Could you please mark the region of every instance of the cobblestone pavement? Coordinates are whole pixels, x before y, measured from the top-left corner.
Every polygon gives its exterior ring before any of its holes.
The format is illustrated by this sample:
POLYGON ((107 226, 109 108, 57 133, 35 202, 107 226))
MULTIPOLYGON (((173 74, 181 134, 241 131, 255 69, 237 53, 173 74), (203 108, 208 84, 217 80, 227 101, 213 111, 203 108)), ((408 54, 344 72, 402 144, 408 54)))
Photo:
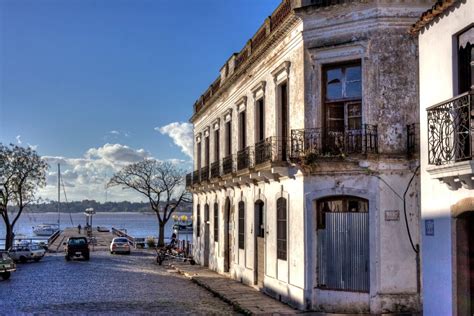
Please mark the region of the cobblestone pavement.
POLYGON ((236 314, 232 307, 202 288, 172 270, 156 264, 152 253, 136 252, 129 256, 123 255, 111 255, 107 252, 92 252, 90 261, 74 260, 66 263, 62 254, 49 254, 37 263, 18 264, 16 271, 8 281, 0 281, 0 315, 23 314, 130 314, 167 314, 171 315, 182 314, 212 315, 236 314))

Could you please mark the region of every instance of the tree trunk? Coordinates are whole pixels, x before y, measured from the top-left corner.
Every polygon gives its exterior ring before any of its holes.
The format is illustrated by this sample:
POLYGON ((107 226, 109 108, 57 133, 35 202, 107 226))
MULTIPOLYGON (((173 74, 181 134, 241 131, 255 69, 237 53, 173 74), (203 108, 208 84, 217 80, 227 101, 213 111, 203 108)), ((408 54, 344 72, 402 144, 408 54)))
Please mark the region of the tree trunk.
POLYGON ((6 250, 10 249, 13 244, 14 238, 13 229, 11 225, 5 223, 6 228, 5 245, 5 250, 6 250))
POLYGON ((159 230, 158 243, 158 247, 164 247, 165 245, 164 241, 165 227, 165 222, 160 221, 159 224, 159 230))

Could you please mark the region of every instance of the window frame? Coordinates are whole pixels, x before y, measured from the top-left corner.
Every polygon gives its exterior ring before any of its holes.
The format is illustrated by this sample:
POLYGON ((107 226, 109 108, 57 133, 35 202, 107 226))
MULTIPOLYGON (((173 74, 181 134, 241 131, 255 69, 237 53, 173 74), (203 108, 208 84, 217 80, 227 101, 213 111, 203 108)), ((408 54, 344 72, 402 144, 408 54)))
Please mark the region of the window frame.
POLYGON ((245 203, 241 200, 238 204, 238 248, 244 250, 245 250, 245 203))
POLYGON ((197 204, 197 208, 196 225, 196 237, 200 237, 201 225, 201 219, 200 208, 200 204, 197 204))
POLYGON ((213 216, 214 226, 214 242, 218 242, 219 240, 219 207, 217 202, 215 202, 214 205, 214 212, 213 216))
POLYGON ((276 200, 277 208, 277 214, 276 218, 277 222, 277 259, 286 261, 288 257, 288 210, 287 199, 284 197, 280 197, 276 200), (284 230, 282 231, 282 227, 284 230))

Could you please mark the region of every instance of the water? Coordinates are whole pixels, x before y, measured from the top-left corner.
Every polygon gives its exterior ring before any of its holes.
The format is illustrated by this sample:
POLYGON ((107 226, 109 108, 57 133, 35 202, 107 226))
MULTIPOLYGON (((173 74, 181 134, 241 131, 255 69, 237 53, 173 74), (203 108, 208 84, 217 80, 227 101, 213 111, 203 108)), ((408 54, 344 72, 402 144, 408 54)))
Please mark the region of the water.
MULTIPOLYGON (((105 212, 103 213, 97 213, 93 216, 92 223, 92 227, 103 226, 109 228, 125 228, 128 234, 134 237, 139 237, 158 236, 158 219, 154 213, 124 212, 105 212)), ((58 219, 57 213, 32 213, 24 212, 14 227, 14 231, 17 237, 19 234, 29 237, 34 237, 33 230, 33 226, 45 223, 49 224, 53 223, 57 223, 58 219)), ((68 227, 76 227, 80 224, 83 228, 86 223, 86 216, 82 213, 60 213, 61 229, 68 227)), ((165 227, 165 238, 170 238, 173 231, 174 220, 170 219, 165 227)), ((0 239, 5 238, 5 226, 3 220, 0 219, 0 239)), ((192 240, 192 234, 188 234, 188 240, 192 240)), ((180 239, 187 238, 184 234, 180 239)), ((191 214, 184 214, 189 217, 191 214)), ((183 214, 175 213, 179 216, 183 214)))

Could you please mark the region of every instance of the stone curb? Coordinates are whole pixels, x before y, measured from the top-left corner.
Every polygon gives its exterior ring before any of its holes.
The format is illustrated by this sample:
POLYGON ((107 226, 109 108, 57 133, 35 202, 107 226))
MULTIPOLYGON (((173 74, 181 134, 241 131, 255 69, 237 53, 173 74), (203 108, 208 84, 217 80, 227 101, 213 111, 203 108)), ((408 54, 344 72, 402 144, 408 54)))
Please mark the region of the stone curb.
POLYGON ((225 302, 233 306, 234 310, 245 315, 253 315, 253 313, 249 310, 243 307, 234 300, 230 299, 224 295, 220 292, 215 290, 204 282, 203 282, 198 279, 193 275, 184 271, 177 266, 173 264, 169 264, 170 267, 174 269, 179 273, 184 276, 188 278, 194 283, 204 288, 225 302))

